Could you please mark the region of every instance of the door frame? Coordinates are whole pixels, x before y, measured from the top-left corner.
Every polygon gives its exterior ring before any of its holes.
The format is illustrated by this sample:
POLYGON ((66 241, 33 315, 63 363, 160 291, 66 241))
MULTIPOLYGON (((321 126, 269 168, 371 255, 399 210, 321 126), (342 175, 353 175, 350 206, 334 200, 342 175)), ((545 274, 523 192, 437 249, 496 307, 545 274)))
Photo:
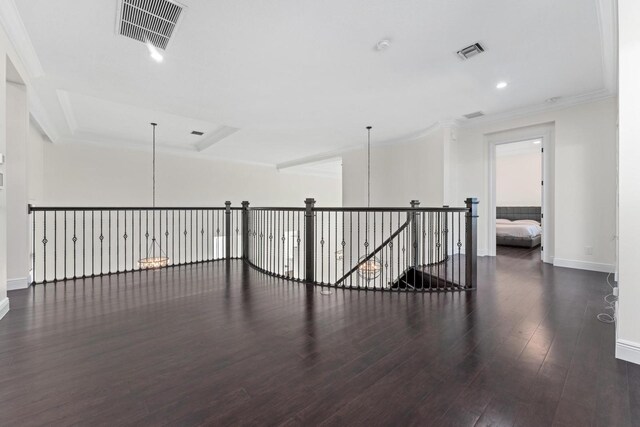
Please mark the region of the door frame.
POLYGON ((487 134, 484 137, 489 160, 488 165, 488 172, 489 180, 488 184, 489 196, 489 202, 487 219, 488 241, 488 256, 496 256, 496 146, 499 145, 529 140, 541 139, 542 162, 542 198, 541 202, 542 222, 542 262, 553 264, 555 241, 554 177, 555 123, 550 122, 537 125, 511 129, 487 134))

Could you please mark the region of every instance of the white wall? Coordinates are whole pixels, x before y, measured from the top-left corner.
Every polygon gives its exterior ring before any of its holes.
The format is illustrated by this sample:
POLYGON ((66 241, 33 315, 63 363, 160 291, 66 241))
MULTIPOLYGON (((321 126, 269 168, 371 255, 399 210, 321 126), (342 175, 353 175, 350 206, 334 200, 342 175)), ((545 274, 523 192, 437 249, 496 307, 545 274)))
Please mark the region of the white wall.
POLYGON ((26 288, 29 283, 28 279, 30 267, 29 223, 27 211, 28 199, 27 191, 28 141, 29 118, 26 87, 21 84, 7 83, 6 91, 7 103, 6 133, 7 137, 6 149, 7 163, 6 169, 7 175, 7 188, 6 192, 7 202, 7 284, 8 290, 26 288))
MULTIPOLYGON (((387 206, 408 207, 411 200, 419 200, 422 207, 442 206, 445 198, 445 157, 446 153, 443 139, 444 129, 438 129, 423 137, 409 142, 390 145, 372 146, 371 153, 371 206, 387 206)), ((367 153, 366 146, 343 154, 343 206, 367 206, 367 153)))
POLYGON ((496 161, 496 202, 497 206, 541 206, 541 154, 539 150, 535 151, 510 153, 500 153, 500 145, 497 150, 496 161))
MULTIPOLYGON (((341 185, 339 177, 325 177, 278 172, 274 167, 227 162, 166 153, 159 151, 157 155, 157 206, 223 206, 226 200, 231 200, 234 206, 240 206, 241 201, 248 200, 254 206, 304 206, 304 198, 314 197, 320 206, 341 206, 341 185)), ((42 145, 44 153, 44 171, 41 185, 32 174, 33 187, 29 191, 36 205, 69 206, 150 206, 152 201, 151 168, 151 152, 91 145, 52 144, 39 137, 35 138, 32 130, 32 145, 42 145), (37 188, 42 185, 42 194, 37 188)), ((37 147, 32 147, 33 152, 38 152, 37 147)))
MULTIPOLYGON (((0 27, 0 153, 7 154, 7 64, 11 64, 15 72, 21 76, 23 80, 29 87, 28 76, 23 65, 3 29, 0 27)), ((9 311, 9 300, 7 297, 7 252, 7 218, 8 210, 14 208, 13 204, 9 205, 7 198, 7 190, 10 190, 12 184, 9 176, 6 176, 6 186, 5 190, 0 190, 0 319, 9 311)), ((9 169, 11 169, 13 160, 7 156, 5 164, 0 166, 0 173, 6 174, 9 169)))
POLYGON ((555 130, 555 156, 555 165, 551 166, 555 175, 555 240, 554 257, 573 267, 607 271, 612 270, 615 259, 615 201, 616 167, 615 155, 616 143, 616 99, 611 98, 570 107, 483 125, 460 129, 457 141, 452 148, 453 168, 451 175, 457 198, 461 200, 468 196, 479 197, 479 254, 488 253, 488 234, 490 216, 487 201, 489 196, 488 143, 485 135, 497 132, 545 123, 553 123, 555 130), (592 255, 586 255, 586 247, 593 247, 592 255))
POLYGON ((30 120, 28 132, 28 162, 29 166, 27 171, 28 175, 28 197, 29 203, 35 205, 44 200, 44 154, 45 144, 50 143, 33 122, 30 120))
POLYGON ((640 364, 640 269, 638 244, 640 238, 640 144, 640 61, 640 4, 637 0, 619 0, 619 71, 619 189, 619 301, 617 317, 617 336, 616 357, 640 364))

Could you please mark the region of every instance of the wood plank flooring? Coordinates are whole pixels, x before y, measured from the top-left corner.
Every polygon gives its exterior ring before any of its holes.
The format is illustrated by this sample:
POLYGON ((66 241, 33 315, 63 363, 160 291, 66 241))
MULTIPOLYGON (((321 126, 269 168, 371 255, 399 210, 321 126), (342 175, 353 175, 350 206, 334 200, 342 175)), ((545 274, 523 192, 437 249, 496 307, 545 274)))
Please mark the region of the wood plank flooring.
POLYGON ((640 426, 640 367, 614 359, 614 326, 596 321, 608 289, 604 274, 550 267, 538 261, 536 251, 530 256, 479 258, 479 290, 471 293, 433 294, 397 294, 334 290, 328 297, 316 289, 265 276, 236 261, 202 264, 165 270, 72 281, 10 292, 11 311, 0 323, 0 426, 75 425, 183 425, 327 425, 514 426, 640 426))

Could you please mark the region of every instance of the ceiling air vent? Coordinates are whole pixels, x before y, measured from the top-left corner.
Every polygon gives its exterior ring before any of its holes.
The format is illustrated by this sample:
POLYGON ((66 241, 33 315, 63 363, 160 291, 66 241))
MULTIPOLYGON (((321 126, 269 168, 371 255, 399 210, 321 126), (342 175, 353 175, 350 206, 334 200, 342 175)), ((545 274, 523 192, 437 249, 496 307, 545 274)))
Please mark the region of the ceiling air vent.
POLYGON ((205 133, 201 131, 192 130, 194 131, 191 131, 192 136, 193 135, 201 136, 205 133))
POLYGON ((458 56, 464 60, 468 59, 481 53, 485 51, 483 47, 480 43, 476 43, 474 44, 466 47, 462 49, 457 52, 458 56))
POLYGON ((481 111, 476 111, 476 112, 465 114, 464 117, 468 119, 472 119, 484 116, 484 113, 481 111))
POLYGON ((184 7, 172 1, 164 0, 120 0, 120 4, 118 20, 118 30, 119 34, 144 43, 148 42, 157 48, 165 50, 174 31, 184 7))

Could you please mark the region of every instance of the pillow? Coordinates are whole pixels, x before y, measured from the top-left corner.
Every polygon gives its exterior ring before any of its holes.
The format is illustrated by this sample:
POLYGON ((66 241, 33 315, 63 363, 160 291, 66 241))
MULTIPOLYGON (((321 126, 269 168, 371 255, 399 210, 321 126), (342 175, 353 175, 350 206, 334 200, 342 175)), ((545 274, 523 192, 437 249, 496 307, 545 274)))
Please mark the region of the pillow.
POLYGON ((525 219, 523 220, 517 220, 513 221, 514 223, 523 224, 527 224, 536 225, 540 226, 540 223, 538 221, 525 219))
POLYGON ((512 222, 511 220, 507 219, 502 219, 498 218, 497 220, 496 218, 496 224, 507 224, 512 222))

